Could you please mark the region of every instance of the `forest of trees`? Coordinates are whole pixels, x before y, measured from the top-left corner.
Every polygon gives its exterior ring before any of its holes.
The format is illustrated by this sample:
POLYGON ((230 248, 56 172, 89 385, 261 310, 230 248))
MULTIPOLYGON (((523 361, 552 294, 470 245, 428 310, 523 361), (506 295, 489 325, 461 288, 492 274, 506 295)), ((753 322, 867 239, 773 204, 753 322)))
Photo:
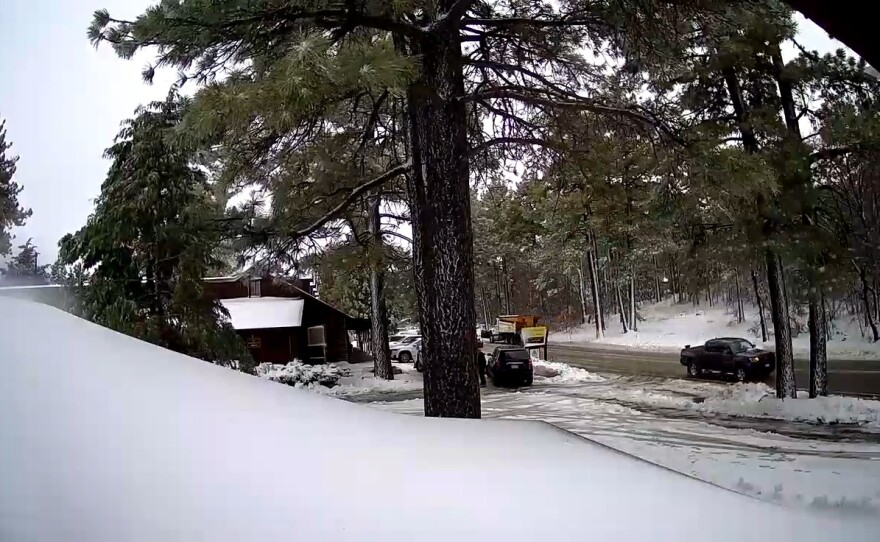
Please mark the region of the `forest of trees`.
MULTIPOLYGON (((621 0, 553 2, 526 0, 361 3, 299 0, 182 2, 163 1, 130 21, 98 10, 87 34, 93 44, 109 43, 123 59, 144 50, 155 59, 142 73, 149 83, 158 69, 177 69, 180 78, 165 101, 138 108, 106 153, 112 163, 93 214, 83 229, 62 239, 53 277, 78 289, 74 309, 90 319, 176 350, 220 362, 247 359, 217 304, 202 300, 199 277, 251 265, 277 274, 311 274, 325 299, 372 321, 377 377, 393 378, 387 348, 388 327, 405 320, 419 321, 423 336, 425 414, 430 416, 480 417, 480 395, 475 359, 476 326, 504 313, 538 312, 555 327, 589 325, 600 338, 610 326, 638 330, 640 306, 672 297, 678 303, 727 303, 740 321, 747 303, 758 304, 762 334, 776 341, 778 397, 796 397, 791 329, 806 317, 811 343, 811 396, 824 395, 828 321, 843 313, 856 315, 878 340, 880 84, 870 67, 845 53, 819 54, 798 41, 794 14, 784 2, 621 0)), ((16 203, 15 164, 0 126, 1 254, 10 252, 8 231, 28 216, 16 203)))

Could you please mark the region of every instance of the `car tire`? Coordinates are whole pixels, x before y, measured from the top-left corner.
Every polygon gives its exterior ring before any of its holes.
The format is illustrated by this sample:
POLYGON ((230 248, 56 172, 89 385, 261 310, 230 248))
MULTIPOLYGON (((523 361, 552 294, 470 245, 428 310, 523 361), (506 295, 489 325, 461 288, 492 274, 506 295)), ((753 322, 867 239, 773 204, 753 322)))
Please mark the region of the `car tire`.
POLYGON ((398 361, 401 363, 410 363, 413 361, 412 354, 406 351, 405 351, 398 353, 398 361))
POLYGON ((695 378, 699 378, 702 374, 702 370, 699 366, 696 360, 692 359, 688 361, 687 369, 689 377, 695 378))
POLYGON ((734 373, 734 377, 737 382, 746 382, 748 379, 748 375, 744 367, 737 367, 734 373))
POLYGON ((533 377, 527 377, 524 381, 524 385, 527 386, 532 386, 533 384, 533 377))

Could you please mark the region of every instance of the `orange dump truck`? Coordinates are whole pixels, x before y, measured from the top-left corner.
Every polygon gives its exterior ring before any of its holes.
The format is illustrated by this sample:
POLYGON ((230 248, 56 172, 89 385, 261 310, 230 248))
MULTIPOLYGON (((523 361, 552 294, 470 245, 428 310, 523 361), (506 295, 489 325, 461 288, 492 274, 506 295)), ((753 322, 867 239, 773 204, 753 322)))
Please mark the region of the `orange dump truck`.
POLYGON ((532 315, 504 315, 497 318, 495 330, 492 335, 492 342, 498 343, 521 344, 520 331, 524 328, 531 327, 535 327, 540 317, 532 315))

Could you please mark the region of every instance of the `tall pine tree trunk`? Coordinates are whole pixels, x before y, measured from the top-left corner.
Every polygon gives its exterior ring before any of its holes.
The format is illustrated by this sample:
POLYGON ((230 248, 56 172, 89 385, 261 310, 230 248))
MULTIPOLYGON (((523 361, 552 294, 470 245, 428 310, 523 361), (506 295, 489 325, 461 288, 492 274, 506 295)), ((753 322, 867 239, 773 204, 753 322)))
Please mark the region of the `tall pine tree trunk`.
POLYGON ((585 288, 585 282, 583 272, 583 262, 580 262, 577 269, 578 273, 578 288, 580 301, 582 312, 582 324, 586 323, 588 319, 585 288))
POLYGON ((776 350, 776 392, 778 398, 796 398, 796 389, 787 293, 784 284, 784 272, 780 258, 771 247, 766 247, 765 252, 769 293, 770 291, 771 315, 774 327, 776 350))
MULTIPOLYGON (((827 354, 826 350, 827 330, 824 296, 819 275, 810 269, 809 276, 810 295, 809 300, 810 367, 810 397, 827 394, 827 354)), ((779 46, 773 46, 772 61, 784 117, 788 133, 786 149, 796 153, 794 157, 806 162, 811 151, 803 144, 797 112, 792 81, 786 71, 779 46)), ((812 187, 813 181, 809 167, 798 167, 795 161, 787 159, 786 164, 793 163, 795 174, 790 176, 796 187, 806 190, 812 187)), ((814 206, 810 205, 801 210, 803 227, 808 230, 815 230, 814 224, 816 211, 814 206)), ((815 267, 820 268, 825 255, 817 254, 815 258, 810 258, 808 264, 811 268, 815 267)))
POLYGON ((620 313, 620 321, 622 326, 622 330, 624 334, 628 332, 627 319, 626 312, 624 306, 623 299, 619 282, 615 281, 615 289, 618 306, 620 313))
POLYGON ((604 333, 607 329, 604 315, 608 312, 605 303, 611 304, 610 296, 608 294, 608 290, 607 269, 603 267, 601 276, 599 273, 599 261, 598 242, 594 233, 590 233, 588 241, 590 242, 592 247, 593 267, 595 271, 595 284, 596 292, 595 299, 602 304, 597 313, 601 322, 602 336, 604 338, 604 333))
MULTIPOLYGON (((455 25, 449 25, 442 36, 438 31, 424 37, 408 38, 408 54, 421 57, 421 70, 407 90, 408 141, 414 172, 406 178, 411 210, 413 235, 413 260, 423 340, 424 404, 425 416, 480 418, 480 388, 476 364, 473 251, 473 235, 471 221, 467 130, 468 122, 465 104, 459 97, 465 94, 460 34, 455 25)), ((434 6, 438 13, 445 13, 455 4, 455 0, 441 0, 434 6)))
POLYGON ((866 326, 870 327, 872 334, 872 341, 877 342, 880 338, 880 334, 878 334, 878 327, 873 317, 870 303, 869 290, 865 267, 863 266, 856 265, 858 272, 862 288, 861 291, 865 314, 865 320, 866 326))
POLYGON ((372 346, 374 362, 374 373, 376 377, 388 380, 393 380, 393 373, 388 338, 388 319, 385 292, 385 275, 382 260, 383 242, 382 238, 380 210, 382 197, 378 194, 372 198, 370 205, 370 273, 372 346))
POLYGON ((596 328, 596 339, 604 339, 604 319, 603 315, 599 281, 595 254, 592 249, 587 251, 588 267, 593 304, 594 319, 596 328))
POLYGON ((655 255, 652 259, 654 267, 653 271, 654 277, 655 294, 656 302, 658 303, 662 302, 661 285, 660 274, 660 270, 657 265, 657 260, 655 255))
POLYGON ((489 307, 488 309, 487 295, 485 286, 480 285, 480 293, 482 309, 484 321, 484 328, 489 329, 490 324, 489 307))
POLYGON ((507 264, 506 258, 502 256, 501 261, 504 286, 505 310, 506 314, 511 314, 511 300, 510 279, 507 264))
POLYGON ((635 265, 631 264, 630 270, 631 274, 629 283, 630 311, 630 330, 637 331, 636 301, 635 298, 635 265))
POLYGON ((735 274, 735 291, 736 299, 737 315, 737 319, 738 323, 742 323, 744 319, 744 312, 742 302, 741 292, 740 287, 739 275, 738 270, 735 274))
POLYGON ((768 338, 767 328, 765 319, 763 302, 760 294, 758 277, 756 271, 752 270, 751 274, 755 293, 757 306, 758 310, 762 336, 762 342, 767 342, 768 338))
POLYGON ((825 308, 825 298, 823 292, 819 291, 811 293, 809 308, 810 354, 810 378, 809 397, 827 396, 827 354, 826 350, 827 332, 827 324, 825 308))
MULTIPOLYGON (((774 326, 774 335, 776 350, 776 391, 779 398, 789 397, 796 398, 796 388, 787 295, 785 290, 782 263, 774 248, 768 245, 764 250, 767 269, 768 284, 770 295, 771 315, 774 326)), ((726 85, 745 149, 751 154, 757 154, 759 150, 757 139, 751 124, 736 71, 731 65, 722 69, 723 78, 726 85)), ((756 206, 763 219, 763 241, 771 241, 777 227, 763 195, 759 194, 756 200, 756 206)))

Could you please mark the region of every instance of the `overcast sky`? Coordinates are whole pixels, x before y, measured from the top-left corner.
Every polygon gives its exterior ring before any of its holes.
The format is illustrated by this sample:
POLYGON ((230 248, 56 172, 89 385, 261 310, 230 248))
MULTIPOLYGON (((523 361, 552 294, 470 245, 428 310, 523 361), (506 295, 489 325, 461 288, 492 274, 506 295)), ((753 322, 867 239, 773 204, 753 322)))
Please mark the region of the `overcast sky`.
MULTIPOLYGON (((148 0, 2 0, 3 8, 0 18, 0 117, 7 120, 7 139, 13 142, 13 153, 20 155, 16 180, 25 188, 20 201, 34 211, 26 226, 15 233, 19 244, 31 236, 42 254, 41 263, 53 262, 57 252, 57 241, 66 233, 75 231, 83 225, 92 208, 108 166, 102 155, 118 131, 120 121, 129 117, 139 104, 163 98, 175 75, 169 69, 157 75, 153 86, 141 82, 140 71, 151 57, 143 55, 129 61, 120 60, 106 44, 95 50, 86 39, 86 29, 96 8, 107 8, 115 18, 132 18, 156 1, 148 0)), ((824 52, 840 47, 839 43, 829 39, 826 33, 809 22, 802 22, 800 41, 808 47, 824 52)))

